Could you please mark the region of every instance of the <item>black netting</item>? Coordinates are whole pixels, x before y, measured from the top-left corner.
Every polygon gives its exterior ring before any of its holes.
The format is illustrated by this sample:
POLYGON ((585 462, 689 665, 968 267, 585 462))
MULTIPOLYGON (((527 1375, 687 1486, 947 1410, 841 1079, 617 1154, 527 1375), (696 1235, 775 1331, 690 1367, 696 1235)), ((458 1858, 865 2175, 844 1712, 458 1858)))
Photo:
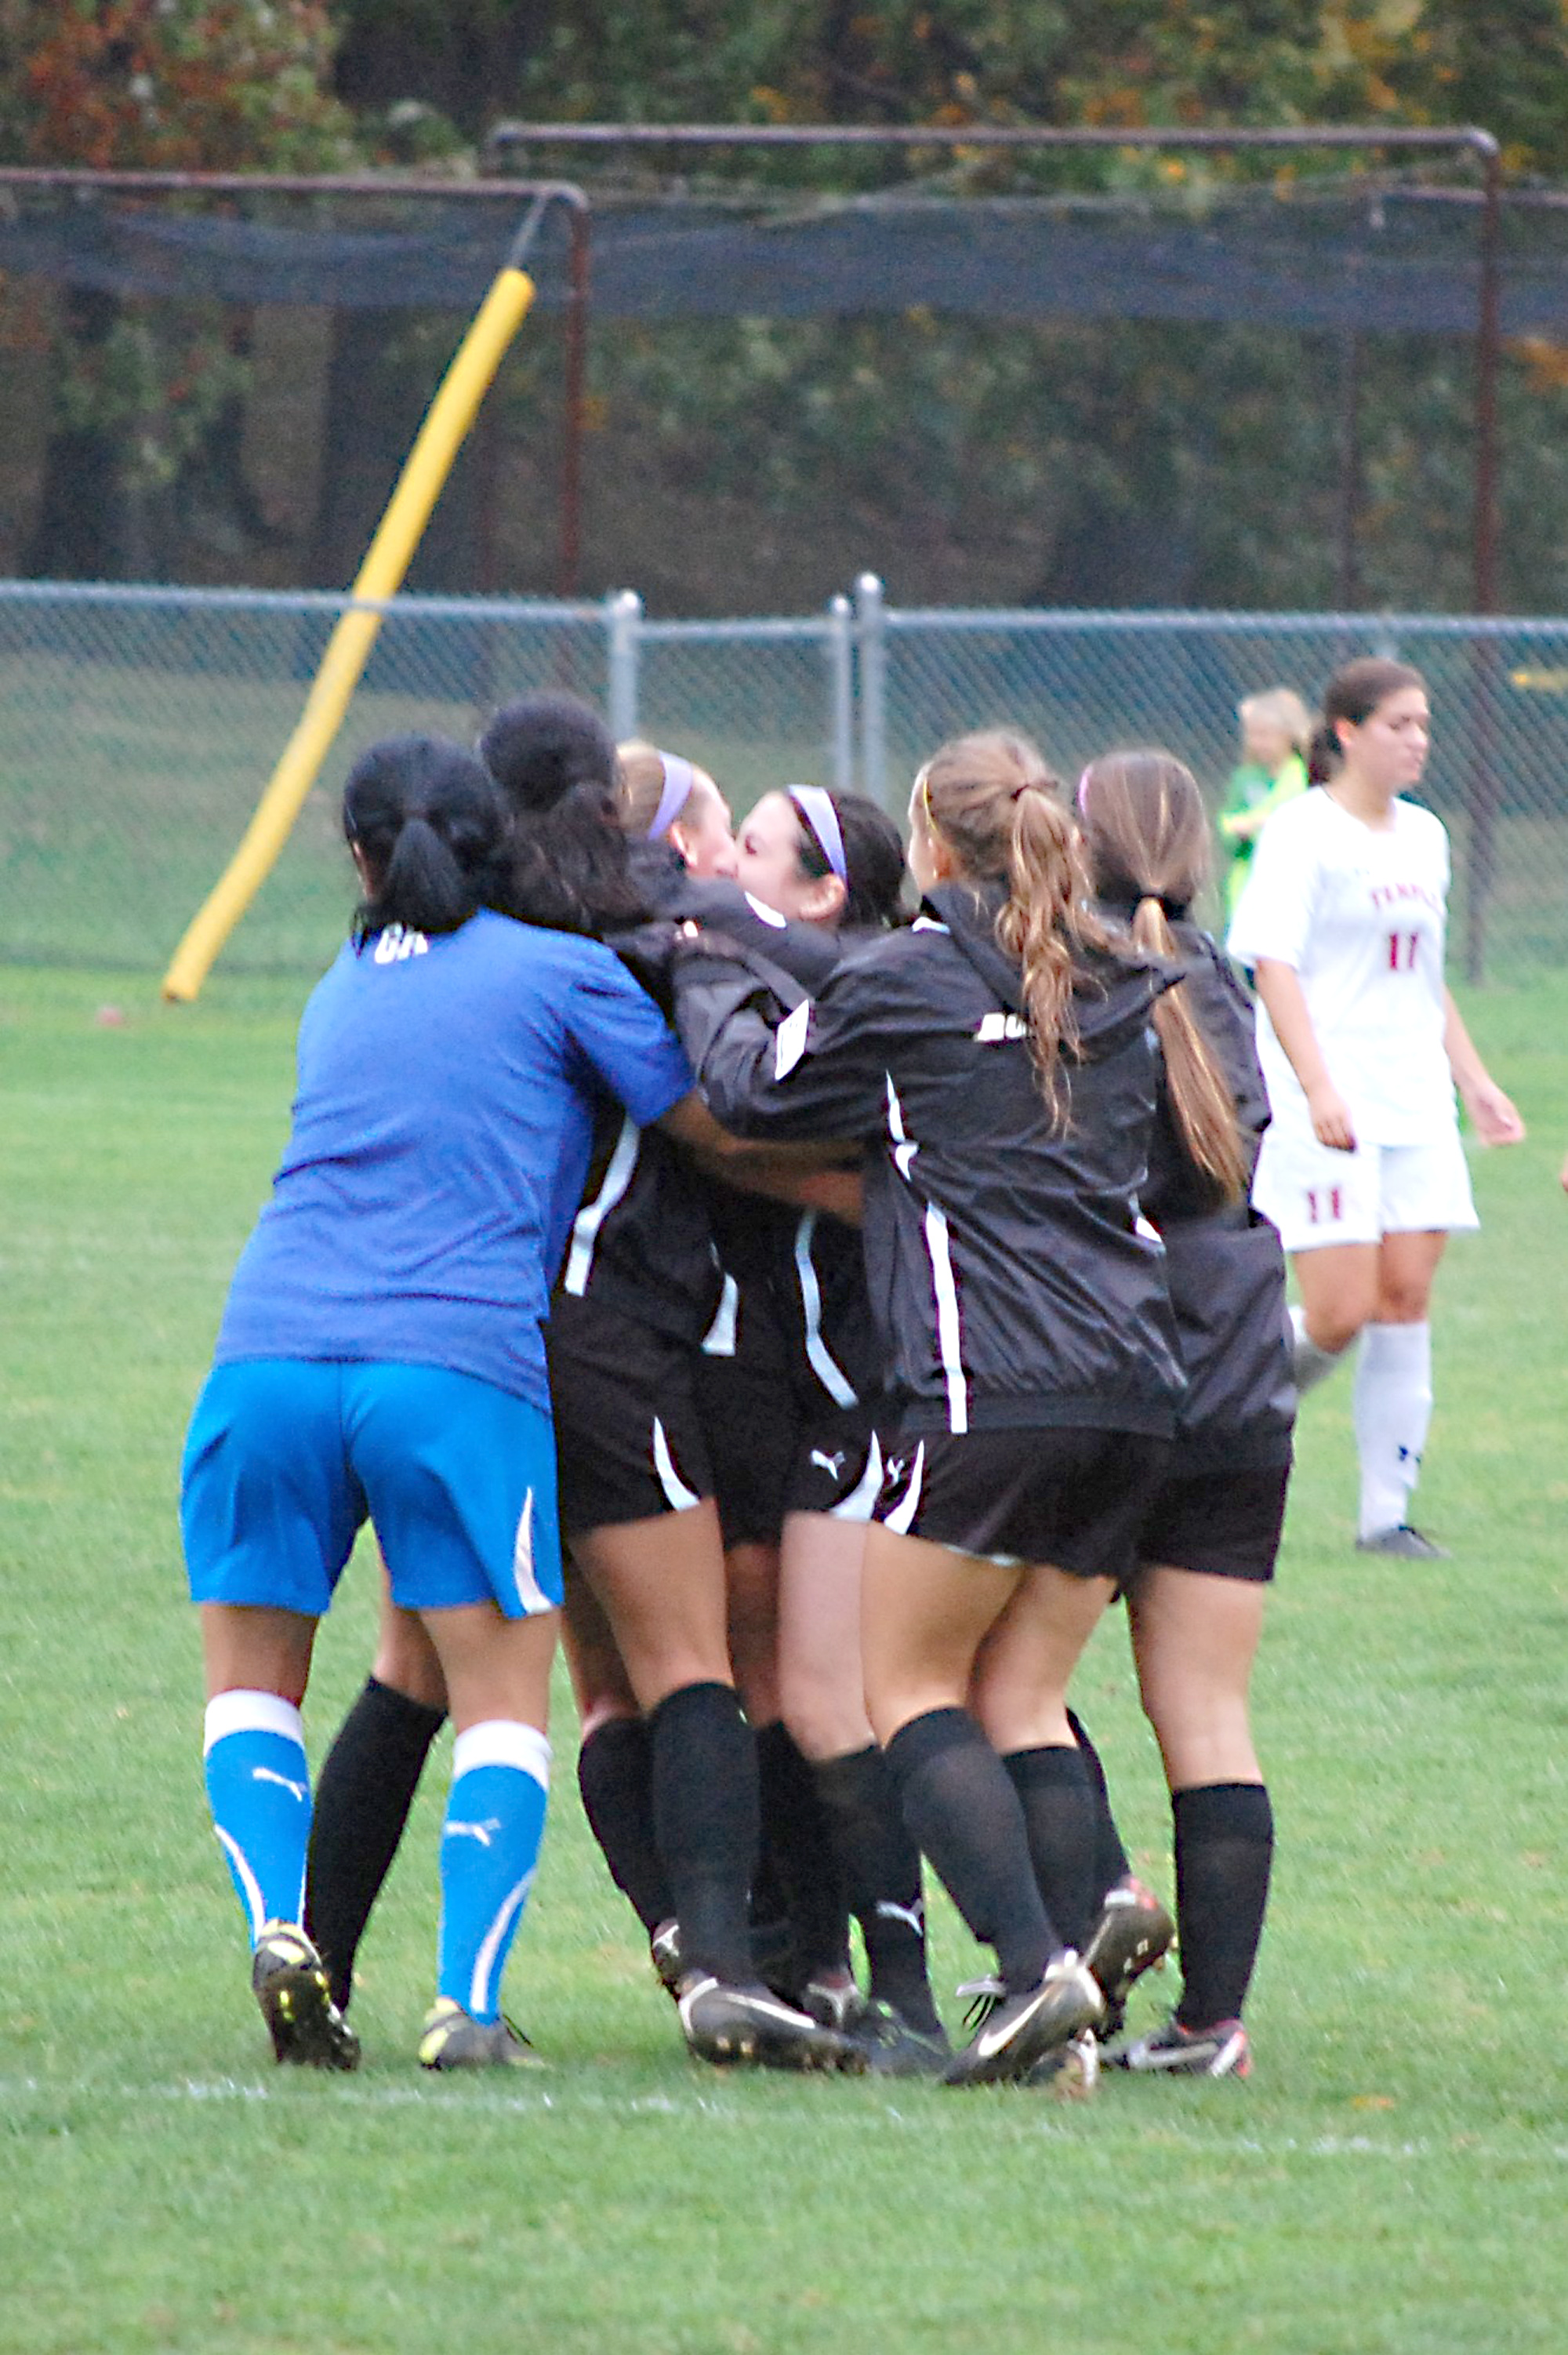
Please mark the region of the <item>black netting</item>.
MULTIPOLYGON (((1479 287, 1479 202, 1474 189, 1332 185, 1209 192, 1201 200, 877 196, 838 199, 595 197, 593 215, 593 312, 604 320, 885 314, 925 306, 956 315, 1022 319, 1122 318, 1472 334, 1479 287)), ((263 194, 228 200, 221 213, 191 201, 10 191, 0 221, 0 270, 116 295, 352 309, 472 308, 482 296, 516 225, 522 204, 384 196, 359 206, 263 194)), ((1522 336, 1568 328, 1568 210, 1540 195, 1520 193, 1505 203, 1502 290, 1504 331, 1522 336)), ((564 211, 549 215, 530 261, 546 310, 567 301, 569 234, 564 211)))

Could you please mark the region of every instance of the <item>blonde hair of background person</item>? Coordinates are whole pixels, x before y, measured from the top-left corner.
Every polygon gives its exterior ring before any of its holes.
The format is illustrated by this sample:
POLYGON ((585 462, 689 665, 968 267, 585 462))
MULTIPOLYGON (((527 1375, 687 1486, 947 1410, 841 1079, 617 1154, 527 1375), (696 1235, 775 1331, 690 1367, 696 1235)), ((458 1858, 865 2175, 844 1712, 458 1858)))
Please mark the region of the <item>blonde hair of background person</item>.
POLYGON ((1216 824, 1226 867, 1224 878, 1227 913, 1233 914, 1246 879, 1256 839, 1268 818, 1307 789, 1305 754, 1312 730, 1311 716, 1302 698, 1291 687, 1278 687, 1242 698, 1236 709, 1242 732, 1243 762, 1233 772, 1216 824))

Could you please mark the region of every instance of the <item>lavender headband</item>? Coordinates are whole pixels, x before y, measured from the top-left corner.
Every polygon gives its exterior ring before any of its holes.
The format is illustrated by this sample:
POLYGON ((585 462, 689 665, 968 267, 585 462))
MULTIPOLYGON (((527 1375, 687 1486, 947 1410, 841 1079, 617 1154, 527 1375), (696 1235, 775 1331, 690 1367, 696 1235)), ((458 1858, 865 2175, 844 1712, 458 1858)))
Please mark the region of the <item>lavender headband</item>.
POLYGON ((786 789, 835 875, 848 890, 849 882, 842 837, 838 815, 830 794, 822 787, 808 784, 791 784, 786 789))
POLYGON ((663 769, 663 786, 655 816, 648 830, 647 839, 653 840, 663 837, 681 812, 694 789, 695 773, 693 764, 682 756, 662 751, 658 754, 663 769))

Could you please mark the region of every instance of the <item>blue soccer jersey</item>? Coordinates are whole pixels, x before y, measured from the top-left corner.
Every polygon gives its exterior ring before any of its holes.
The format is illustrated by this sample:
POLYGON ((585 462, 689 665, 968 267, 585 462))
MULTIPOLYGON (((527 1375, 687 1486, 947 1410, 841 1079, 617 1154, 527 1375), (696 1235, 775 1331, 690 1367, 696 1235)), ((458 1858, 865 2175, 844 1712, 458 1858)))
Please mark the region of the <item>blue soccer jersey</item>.
POLYGON ((302 1021, 291 1135, 269 1201, 236 1269, 217 1346, 217 1364, 255 1358, 400 1361, 444 1366, 549 1406, 541 1326, 588 1169, 595 1107, 609 1095, 641 1126, 655 1121, 692 1087, 691 1068, 655 1006, 602 944, 481 911, 453 933, 428 937, 394 927, 342 953, 312 996, 302 1021))

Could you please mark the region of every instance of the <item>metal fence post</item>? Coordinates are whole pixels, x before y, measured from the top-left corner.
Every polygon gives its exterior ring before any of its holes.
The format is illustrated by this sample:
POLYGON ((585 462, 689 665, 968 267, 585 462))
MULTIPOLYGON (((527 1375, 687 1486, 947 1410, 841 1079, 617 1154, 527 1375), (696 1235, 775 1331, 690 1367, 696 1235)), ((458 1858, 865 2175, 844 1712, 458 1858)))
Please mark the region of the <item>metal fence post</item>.
POLYGON ((830 719, 832 776, 836 791, 853 791, 854 779, 853 712, 853 619, 851 600, 841 592, 828 602, 829 629, 825 643, 829 667, 830 719))
POLYGON ((625 591, 609 595, 604 607, 608 642, 608 686, 609 726, 617 741, 625 741, 637 734, 639 702, 640 630, 644 610, 642 601, 636 591, 625 591))
POLYGON ((880 804, 885 804, 886 779, 886 662, 884 588, 879 576, 868 571, 859 576, 855 584, 856 632, 858 643, 862 791, 880 804))

